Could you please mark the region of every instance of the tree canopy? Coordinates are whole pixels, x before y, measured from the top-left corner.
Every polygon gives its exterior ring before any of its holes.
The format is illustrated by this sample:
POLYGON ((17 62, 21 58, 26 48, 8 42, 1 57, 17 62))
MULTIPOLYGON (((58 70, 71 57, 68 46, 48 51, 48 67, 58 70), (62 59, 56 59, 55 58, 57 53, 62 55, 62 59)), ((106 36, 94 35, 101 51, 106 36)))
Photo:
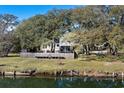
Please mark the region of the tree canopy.
POLYGON ((0 56, 6 56, 10 51, 12 47, 13 47, 16 40, 13 39, 15 39, 14 30, 15 26, 18 24, 17 17, 13 15, 9 14, 2 14, 4 15, 0 15, 0 56))
MULTIPOLYGON (((54 9, 50 11, 49 11, 45 14, 36 15, 22 22, 17 26, 15 31, 16 35, 16 39, 17 37, 19 40, 20 45, 22 49, 26 49, 30 51, 38 51, 41 45, 45 42, 47 42, 55 38, 57 38, 63 36, 64 34, 71 33, 65 36, 67 40, 74 42, 80 46, 83 45, 87 45, 90 47, 92 47, 94 45, 100 45, 106 43, 104 42, 108 42, 111 46, 118 47, 116 48, 121 49, 123 48, 124 40, 124 33, 123 29, 124 21, 124 6, 85 6, 83 7, 79 7, 72 9, 54 9)), ((14 20, 16 19, 15 17, 10 20, 14 20)), ((0 26, 1 28, 1 24, 0 26)))

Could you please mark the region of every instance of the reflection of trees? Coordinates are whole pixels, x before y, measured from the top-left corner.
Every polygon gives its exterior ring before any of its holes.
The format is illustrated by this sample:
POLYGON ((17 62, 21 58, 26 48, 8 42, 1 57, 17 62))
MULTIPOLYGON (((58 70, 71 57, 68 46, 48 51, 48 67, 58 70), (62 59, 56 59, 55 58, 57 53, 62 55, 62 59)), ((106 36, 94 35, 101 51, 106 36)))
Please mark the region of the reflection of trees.
POLYGON ((74 87, 74 88, 78 87, 81 88, 79 87, 86 88, 96 88, 94 87, 99 88, 101 87, 102 88, 107 88, 120 87, 124 87, 124 82, 121 82, 121 80, 115 80, 113 81, 114 78, 101 79, 97 79, 89 77, 80 77, 82 78, 76 77, 70 77, 66 78, 63 78, 59 79, 61 78, 57 79, 56 84, 57 82, 57 87, 74 87))
POLYGON ((100 79, 102 78, 98 79, 89 77, 62 77, 54 79, 55 78, 36 78, 30 77, 32 78, 15 78, 17 79, 9 78, 0 78, 0 87, 19 87, 23 88, 24 86, 24 88, 29 87, 36 88, 34 87, 41 88, 39 87, 44 88, 53 88, 51 87, 56 88, 54 87, 59 88, 66 88, 70 87, 75 88, 98 88, 102 87, 100 88, 105 88, 124 87, 124 83, 123 80, 119 79, 121 80, 118 80, 114 78, 108 78, 100 79), (112 80, 115 79, 114 81, 112 80))

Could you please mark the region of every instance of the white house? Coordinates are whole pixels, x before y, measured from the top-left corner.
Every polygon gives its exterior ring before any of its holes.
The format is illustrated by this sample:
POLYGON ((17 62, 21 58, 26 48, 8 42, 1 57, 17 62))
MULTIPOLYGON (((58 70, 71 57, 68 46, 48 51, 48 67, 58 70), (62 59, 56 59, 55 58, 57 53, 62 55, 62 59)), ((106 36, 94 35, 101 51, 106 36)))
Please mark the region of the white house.
POLYGON ((63 39, 65 37, 61 37, 59 40, 59 38, 52 40, 51 41, 47 43, 42 45, 41 50, 42 52, 46 53, 50 52, 59 53, 72 53, 73 51, 73 43, 70 42, 63 39))

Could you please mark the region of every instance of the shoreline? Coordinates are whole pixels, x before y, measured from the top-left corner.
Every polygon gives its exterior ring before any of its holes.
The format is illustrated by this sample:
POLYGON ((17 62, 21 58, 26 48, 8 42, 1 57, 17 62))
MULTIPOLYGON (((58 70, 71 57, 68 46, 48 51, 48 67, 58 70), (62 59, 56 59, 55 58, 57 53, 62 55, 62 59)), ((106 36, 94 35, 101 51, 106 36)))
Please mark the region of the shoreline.
POLYGON ((15 72, 17 71, 11 72, 0 72, 0 76, 5 77, 10 77, 8 76, 13 77, 22 77, 20 76, 25 77, 30 77, 34 76, 39 77, 76 77, 74 76, 79 77, 90 77, 105 78, 123 78, 124 76, 124 72, 116 72, 110 73, 112 72, 88 72, 82 71, 71 70, 67 71, 61 71, 47 72, 48 71, 44 72, 38 72, 34 71, 26 72, 15 72))

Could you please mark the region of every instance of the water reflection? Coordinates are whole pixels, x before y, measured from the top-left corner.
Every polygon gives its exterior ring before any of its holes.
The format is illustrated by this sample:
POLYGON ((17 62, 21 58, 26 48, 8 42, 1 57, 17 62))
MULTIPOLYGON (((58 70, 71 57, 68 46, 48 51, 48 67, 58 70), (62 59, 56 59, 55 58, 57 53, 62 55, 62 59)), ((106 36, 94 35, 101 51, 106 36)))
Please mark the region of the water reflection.
POLYGON ((119 87, 124 87, 124 84, 123 79, 118 80, 118 79, 113 78, 99 79, 88 77, 78 78, 73 77, 69 78, 64 78, 60 80, 61 79, 57 79, 56 83, 57 81, 57 87, 62 88, 67 87, 82 88, 113 88, 116 87, 114 88, 119 87))
POLYGON ((85 77, 60 77, 52 78, 54 77, 50 78, 43 78, 29 77, 23 78, 25 77, 18 78, 14 77, 14 78, 1 77, 0 80, 0 87, 13 87, 17 88, 16 87, 26 88, 30 87, 28 88, 36 88, 34 87, 39 88, 114 88, 118 87, 116 88, 124 87, 124 77, 120 78, 122 79, 110 78, 106 78, 100 79, 102 78, 85 77))

